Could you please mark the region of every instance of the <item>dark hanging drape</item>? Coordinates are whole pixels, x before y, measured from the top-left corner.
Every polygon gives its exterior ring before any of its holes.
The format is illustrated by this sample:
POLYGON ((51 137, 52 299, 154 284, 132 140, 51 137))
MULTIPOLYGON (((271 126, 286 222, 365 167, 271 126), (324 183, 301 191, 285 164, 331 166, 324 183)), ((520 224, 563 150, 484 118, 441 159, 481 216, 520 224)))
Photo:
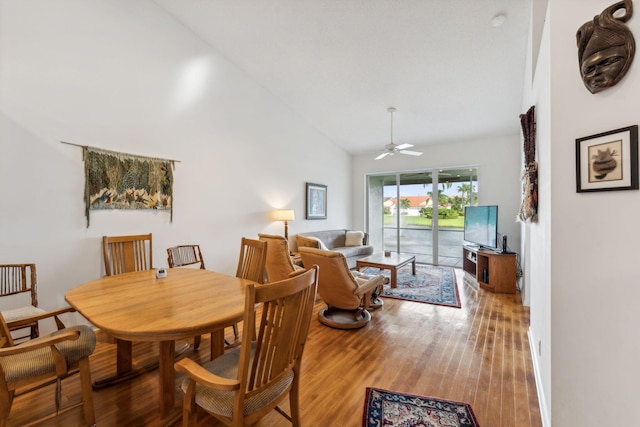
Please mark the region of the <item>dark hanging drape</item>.
POLYGON ((538 218, 538 166, 535 160, 535 138, 536 134, 535 123, 535 106, 531 106, 525 115, 521 113, 520 118, 523 137, 524 165, 524 170, 522 176, 522 203, 518 215, 518 219, 524 222, 537 222, 538 218))

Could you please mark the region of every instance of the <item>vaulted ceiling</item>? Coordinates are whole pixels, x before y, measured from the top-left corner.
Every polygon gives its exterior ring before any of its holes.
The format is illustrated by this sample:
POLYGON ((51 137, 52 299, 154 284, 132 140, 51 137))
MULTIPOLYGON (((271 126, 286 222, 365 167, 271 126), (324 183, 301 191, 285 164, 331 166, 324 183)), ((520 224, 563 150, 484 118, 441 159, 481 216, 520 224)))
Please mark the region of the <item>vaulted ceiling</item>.
POLYGON ((395 106, 393 140, 398 144, 409 143, 419 146, 518 133, 525 73, 525 61, 530 22, 530 0, 214 0, 154 0, 164 9, 275 96, 303 119, 351 154, 378 153, 390 139, 390 118, 387 107, 395 106), (497 14, 506 17, 501 26, 493 23, 497 14))

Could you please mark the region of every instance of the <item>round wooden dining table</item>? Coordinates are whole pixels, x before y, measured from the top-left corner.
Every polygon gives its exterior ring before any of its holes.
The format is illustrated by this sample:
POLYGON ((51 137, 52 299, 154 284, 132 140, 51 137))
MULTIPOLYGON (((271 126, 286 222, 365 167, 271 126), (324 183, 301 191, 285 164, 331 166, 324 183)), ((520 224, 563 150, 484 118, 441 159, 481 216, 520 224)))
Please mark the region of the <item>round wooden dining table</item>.
POLYGON ((246 285, 251 281, 207 270, 184 268, 167 269, 166 278, 157 278, 155 269, 104 277, 78 286, 68 291, 64 296, 67 302, 97 327, 115 337, 117 341, 117 371, 114 378, 132 376, 132 341, 159 342, 159 374, 160 388, 159 405, 161 417, 165 417, 173 408, 175 403, 175 372, 173 367, 175 356, 175 340, 192 337, 206 333, 212 333, 212 358, 224 353, 224 328, 239 322, 243 319, 246 285))

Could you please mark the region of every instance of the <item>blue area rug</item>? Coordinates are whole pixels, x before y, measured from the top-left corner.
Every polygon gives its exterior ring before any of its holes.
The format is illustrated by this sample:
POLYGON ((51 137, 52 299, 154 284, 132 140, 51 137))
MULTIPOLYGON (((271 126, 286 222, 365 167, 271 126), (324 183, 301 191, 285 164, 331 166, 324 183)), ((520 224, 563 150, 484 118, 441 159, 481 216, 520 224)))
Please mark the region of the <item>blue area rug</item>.
MULTIPOLYGON (((410 264, 398 270, 397 288, 391 288, 389 284, 385 285, 382 297, 398 299, 451 307, 460 308, 461 306, 454 269, 450 267, 443 267, 427 265, 416 265, 416 274, 414 277, 410 264)), ((390 270, 380 270, 376 268, 368 267, 361 271, 366 274, 380 274, 380 272, 386 277, 390 277, 390 270)))
POLYGON ((362 426, 367 427, 480 427, 472 410, 471 404, 396 392, 369 387, 366 390, 365 407, 362 426))

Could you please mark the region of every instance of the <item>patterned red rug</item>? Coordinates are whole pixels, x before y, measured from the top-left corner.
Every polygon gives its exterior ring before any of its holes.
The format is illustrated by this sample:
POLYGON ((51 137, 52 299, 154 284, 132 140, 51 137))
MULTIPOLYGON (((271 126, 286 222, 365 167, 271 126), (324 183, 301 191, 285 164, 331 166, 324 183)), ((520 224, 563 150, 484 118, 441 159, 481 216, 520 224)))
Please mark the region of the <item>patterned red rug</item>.
MULTIPOLYGON (((405 266, 398 270, 397 279, 397 288, 392 288, 386 283, 382 297, 399 299, 411 301, 458 308, 461 308, 461 304, 456 281, 454 269, 450 267, 444 267, 421 264, 416 265, 416 275, 412 274, 411 266, 405 266)), ((371 267, 361 270, 366 274, 382 274, 386 277, 390 276, 390 270, 381 270, 371 267)))
POLYGON ((365 407, 362 426, 367 427, 479 427, 471 406, 465 403, 396 392, 369 387, 366 390, 365 407))

